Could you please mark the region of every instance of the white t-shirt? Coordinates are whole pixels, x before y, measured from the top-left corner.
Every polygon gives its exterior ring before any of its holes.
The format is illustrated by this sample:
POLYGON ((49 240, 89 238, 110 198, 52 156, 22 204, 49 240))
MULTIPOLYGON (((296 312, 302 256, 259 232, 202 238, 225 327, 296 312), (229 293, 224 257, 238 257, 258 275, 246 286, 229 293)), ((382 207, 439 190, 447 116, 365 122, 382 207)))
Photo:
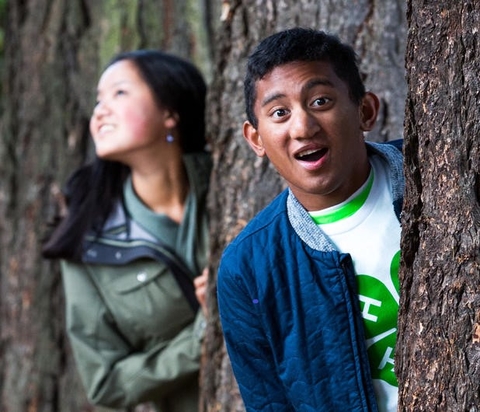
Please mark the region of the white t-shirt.
POLYGON ((309 213, 314 220, 341 252, 351 254, 357 278, 359 297, 364 323, 367 347, 375 392, 380 412, 395 412, 397 408, 398 385, 394 372, 394 350, 396 341, 399 292, 398 272, 400 255, 400 242, 401 228, 392 206, 393 201, 389 186, 387 170, 380 157, 374 155, 370 160, 372 166, 370 176, 362 187, 343 203, 320 211, 309 213))

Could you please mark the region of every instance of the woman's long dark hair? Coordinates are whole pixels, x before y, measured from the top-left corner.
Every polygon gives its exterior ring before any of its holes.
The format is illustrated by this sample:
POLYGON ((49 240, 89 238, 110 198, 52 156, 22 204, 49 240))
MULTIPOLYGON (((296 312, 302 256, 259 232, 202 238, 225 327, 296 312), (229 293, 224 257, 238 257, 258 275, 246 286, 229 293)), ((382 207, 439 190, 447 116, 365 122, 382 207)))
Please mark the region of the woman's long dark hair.
MULTIPOLYGON (((99 233, 116 203, 122 200, 124 183, 129 173, 129 167, 118 162, 108 161, 95 157, 94 161, 75 171, 67 181, 64 192, 68 210, 67 215, 62 218, 57 218, 58 224, 43 246, 42 253, 45 258, 60 258, 72 260, 80 260, 83 249, 83 239, 89 230, 99 233)), ((149 86, 158 104, 178 115, 178 132, 183 153, 201 152, 205 146, 205 104, 206 86, 202 76, 196 67, 187 61, 173 55, 157 50, 138 50, 119 54, 114 57, 106 67, 123 60, 128 60, 134 63, 143 79, 149 86)))

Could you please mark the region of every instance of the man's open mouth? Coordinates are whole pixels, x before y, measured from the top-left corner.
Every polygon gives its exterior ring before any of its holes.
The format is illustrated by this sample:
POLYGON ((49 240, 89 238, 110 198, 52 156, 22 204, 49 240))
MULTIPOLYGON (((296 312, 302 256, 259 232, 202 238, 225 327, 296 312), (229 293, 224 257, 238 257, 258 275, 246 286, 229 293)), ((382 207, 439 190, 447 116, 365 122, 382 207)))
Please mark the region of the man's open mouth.
POLYGON ((298 160, 309 162, 314 162, 319 160, 320 159, 326 154, 327 150, 326 148, 322 148, 320 149, 316 149, 308 150, 299 153, 294 157, 298 160))

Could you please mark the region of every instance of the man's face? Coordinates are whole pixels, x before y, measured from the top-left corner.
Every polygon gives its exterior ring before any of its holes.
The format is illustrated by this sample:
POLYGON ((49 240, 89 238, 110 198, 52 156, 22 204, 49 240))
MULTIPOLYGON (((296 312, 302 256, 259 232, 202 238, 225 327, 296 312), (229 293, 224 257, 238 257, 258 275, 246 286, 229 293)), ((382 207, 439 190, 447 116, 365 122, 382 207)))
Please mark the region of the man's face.
POLYGON ((328 62, 307 62, 297 61, 276 67, 256 84, 256 98, 254 109, 258 122, 257 130, 248 121, 244 125, 244 136, 258 156, 267 156, 279 173, 285 178, 294 194, 307 210, 319 210, 340 203, 345 200, 363 184, 369 174, 369 167, 363 135, 363 131, 373 128, 378 107, 378 99, 368 92, 360 105, 354 104, 349 95, 347 84, 339 79, 328 62))

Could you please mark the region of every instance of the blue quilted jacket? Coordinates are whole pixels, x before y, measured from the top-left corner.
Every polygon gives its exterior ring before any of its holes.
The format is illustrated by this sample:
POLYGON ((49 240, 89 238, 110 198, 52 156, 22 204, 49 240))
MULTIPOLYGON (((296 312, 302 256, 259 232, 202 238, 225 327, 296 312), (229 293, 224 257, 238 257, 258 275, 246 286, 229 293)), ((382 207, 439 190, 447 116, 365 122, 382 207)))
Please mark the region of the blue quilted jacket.
MULTIPOLYGON (((339 253, 287 188, 268 207, 258 214, 226 249, 221 260, 218 276, 218 298, 221 320, 227 348, 238 385, 247 411, 277 412, 288 411, 314 412, 378 411, 372 384, 356 287, 355 275, 350 255, 339 253)), ((395 201, 393 206, 399 218, 404 186, 401 151, 393 144, 368 144, 369 154, 378 153, 390 166, 390 183, 395 201)))

